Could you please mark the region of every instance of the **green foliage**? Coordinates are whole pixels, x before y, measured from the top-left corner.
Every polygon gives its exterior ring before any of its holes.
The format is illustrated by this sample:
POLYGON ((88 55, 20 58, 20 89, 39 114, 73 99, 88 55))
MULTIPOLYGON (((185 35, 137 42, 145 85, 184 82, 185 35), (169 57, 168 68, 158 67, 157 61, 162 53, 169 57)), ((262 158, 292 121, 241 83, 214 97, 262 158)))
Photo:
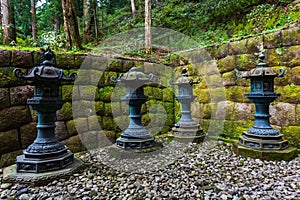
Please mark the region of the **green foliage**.
POLYGON ((50 32, 45 32, 40 35, 39 36, 39 46, 50 46, 51 48, 56 49, 65 47, 66 43, 66 41, 64 35, 60 34, 61 35, 57 35, 52 31, 48 31, 50 32))

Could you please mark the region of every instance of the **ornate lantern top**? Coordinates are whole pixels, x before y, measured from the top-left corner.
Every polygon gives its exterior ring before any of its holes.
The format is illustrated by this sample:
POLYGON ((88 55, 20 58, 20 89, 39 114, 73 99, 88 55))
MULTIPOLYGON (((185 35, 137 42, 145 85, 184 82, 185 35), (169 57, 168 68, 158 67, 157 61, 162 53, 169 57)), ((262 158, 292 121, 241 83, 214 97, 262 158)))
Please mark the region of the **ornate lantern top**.
POLYGON ((184 85, 188 84, 191 85, 191 86, 195 84, 199 84, 202 80, 199 78, 195 83, 194 80, 192 78, 190 79, 187 72, 188 72, 188 69, 187 68, 183 68, 182 73, 183 74, 179 77, 178 77, 176 81, 174 83, 171 79, 170 83, 174 85, 184 85))
POLYGON ((34 67, 26 76, 21 70, 22 69, 15 69, 14 72, 15 76, 21 79, 30 80, 40 80, 44 79, 49 80, 57 80, 70 81, 74 81, 76 78, 77 74, 75 73, 71 73, 68 78, 65 74, 64 74, 62 69, 55 68, 54 65, 51 60, 53 59, 54 55, 54 53, 48 48, 47 50, 43 52, 44 59, 45 59, 40 66, 38 66, 34 67))
POLYGON ((254 77, 267 77, 265 76, 272 77, 280 77, 284 76, 285 72, 285 70, 284 69, 280 69, 279 73, 277 73, 270 67, 264 62, 265 56, 266 55, 262 52, 260 52, 258 58, 259 60, 257 65, 256 68, 250 70, 242 73, 237 73, 237 77, 242 78, 246 78, 246 79, 254 77))
POLYGON ((135 67, 132 67, 129 71, 123 74, 119 74, 121 75, 117 78, 114 76, 113 76, 110 78, 112 82, 120 82, 124 83, 135 82, 143 82, 154 81, 155 77, 152 73, 148 74, 146 74, 140 71, 135 67))

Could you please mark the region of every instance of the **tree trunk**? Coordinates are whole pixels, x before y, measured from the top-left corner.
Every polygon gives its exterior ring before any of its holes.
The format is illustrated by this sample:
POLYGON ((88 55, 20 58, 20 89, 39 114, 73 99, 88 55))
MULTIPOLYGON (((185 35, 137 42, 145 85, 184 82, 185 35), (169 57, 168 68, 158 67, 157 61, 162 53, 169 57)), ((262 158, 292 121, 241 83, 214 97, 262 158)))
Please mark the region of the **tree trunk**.
POLYGON ((151 24, 151 0, 145 0, 145 53, 147 54, 151 54, 152 48, 152 41, 151 24))
POLYGON ((64 29, 66 33, 67 44, 67 48, 71 49, 74 46, 79 49, 83 49, 80 38, 79 31, 78 23, 76 13, 75 5, 73 0, 62 0, 62 6, 64 18, 64 29))
POLYGON ((94 24, 95 38, 97 41, 98 39, 99 34, 98 36, 99 29, 98 28, 97 11, 97 1, 94 1, 93 4, 93 12, 94 24))
POLYGON ((54 21, 54 30, 56 35, 59 35, 60 33, 60 27, 61 21, 60 23, 60 18, 55 18, 54 21))
POLYGON ((36 9, 35 0, 31 0, 31 10, 32 20, 31 18, 32 22, 32 31, 33 41, 36 42, 37 40, 37 31, 36 16, 36 9))
POLYGON ((93 19, 92 0, 84 0, 83 5, 84 3, 83 15, 84 13, 84 28, 83 39, 83 43, 87 43, 91 41, 92 41, 93 37, 93 27, 92 29, 93 23, 93 19))
POLYGON ((132 16, 133 15, 134 15, 136 11, 135 0, 131 0, 132 16))
POLYGON ((2 30, 2 18, 3 20, 2 15, 2 8, 1 10, 2 5, 1 7, 2 3, 1 0, 0 1, 0 30, 2 30))
POLYGON ((9 45, 13 42, 16 43, 16 38, 15 23, 14 12, 13 1, 11 0, 2 0, 1 4, 2 8, 1 8, 3 16, 3 34, 4 38, 3 41, 4 45, 9 45))

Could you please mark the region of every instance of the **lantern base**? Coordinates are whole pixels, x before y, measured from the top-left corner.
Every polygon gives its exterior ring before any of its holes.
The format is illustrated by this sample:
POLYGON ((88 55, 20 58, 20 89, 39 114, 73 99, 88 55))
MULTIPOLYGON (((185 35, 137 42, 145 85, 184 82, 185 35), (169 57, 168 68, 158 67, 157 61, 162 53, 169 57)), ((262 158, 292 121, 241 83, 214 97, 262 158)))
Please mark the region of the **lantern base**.
POLYGON ((272 150, 280 150, 288 148, 288 141, 282 139, 283 135, 282 134, 274 135, 258 135, 247 132, 243 132, 242 136, 239 138, 239 142, 243 145, 247 147, 259 149, 272 150))
POLYGON ((8 167, 4 168, 3 173, 3 182, 8 182, 25 183, 37 185, 45 185, 54 180, 64 178, 72 175, 81 171, 84 167, 84 163, 78 159, 74 157, 74 162, 66 167, 62 169, 54 171, 38 173, 26 173, 18 172, 16 171, 17 167, 16 164, 8 167))
POLYGON ((173 127, 172 129, 174 136, 174 140, 176 140, 180 142, 187 143, 191 142, 194 143, 200 143, 204 141, 205 135, 202 130, 197 127, 199 127, 198 123, 197 125, 193 125, 185 126, 184 125, 173 127))
POLYGON ((298 156, 298 152, 297 148, 291 147, 281 150, 269 150, 253 148, 242 145, 238 142, 237 142, 233 144, 233 151, 237 154, 246 157, 250 157, 259 159, 264 160, 275 160, 280 161, 282 160, 289 161, 293 159, 298 156))
POLYGON ((132 138, 122 137, 122 136, 116 140, 116 142, 117 146, 126 149, 128 148, 133 149, 140 149, 149 148, 154 146, 155 142, 154 138, 150 137, 151 138, 132 138))
POLYGON ((17 166, 17 172, 28 173, 37 173, 53 171, 62 169, 71 164, 74 162, 74 154, 68 150, 66 150, 66 151, 53 154, 47 155, 48 157, 43 156, 40 154, 35 155, 37 156, 32 156, 28 157, 25 150, 23 155, 17 156, 16 164, 17 166))

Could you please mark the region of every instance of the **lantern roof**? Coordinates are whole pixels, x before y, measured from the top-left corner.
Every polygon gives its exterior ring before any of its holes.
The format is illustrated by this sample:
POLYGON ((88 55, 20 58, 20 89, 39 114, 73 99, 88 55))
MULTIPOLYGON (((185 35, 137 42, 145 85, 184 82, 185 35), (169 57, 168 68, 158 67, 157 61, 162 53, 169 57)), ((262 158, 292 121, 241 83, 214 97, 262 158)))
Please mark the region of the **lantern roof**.
POLYGON ((187 68, 183 68, 181 74, 181 76, 177 78, 178 79, 174 82, 170 81, 171 84, 175 85, 179 85, 190 84, 190 85, 197 84, 201 82, 201 79, 200 79, 196 82, 194 82, 192 78, 189 78, 188 73, 187 74, 188 70, 187 68))
POLYGON ((118 81, 125 82, 130 81, 128 82, 137 81, 145 82, 149 81, 153 81, 155 77, 152 73, 148 74, 146 74, 138 70, 138 68, 134 67, 132 67, 129 71, 123 74, 121 74, 116 80, 116 77, 111 77, 111 79, 113 82, 118 81))
POLYGON ((259 59, 259 61, 256 67, 257 68, 252 69, 249 71, 244 72, 239 75, 239 77, 243 78, 260 77, 272 77, 283 76, 285 72, 284 70, 280 70, 280 73, 275 72, 275 71, 264 62, 265 56, 265 54, 261 52, 258 57, 259 59))
POLYGON ((47 50, 43 52, 44 59, 45 59, 40 66, 36 66, 26 75, 20 70, 22 69, 15 69, 14 72, 15 76, 21 79, 30 80, 39 80, 43 79, 50 80, 57 80, 70 81, 74 81, 77 75, 76 73, 71 73, 68 77, 64 74, 63 70, 55 67, 51 60, 52 60, 55 55, 49 48, 47 50))

